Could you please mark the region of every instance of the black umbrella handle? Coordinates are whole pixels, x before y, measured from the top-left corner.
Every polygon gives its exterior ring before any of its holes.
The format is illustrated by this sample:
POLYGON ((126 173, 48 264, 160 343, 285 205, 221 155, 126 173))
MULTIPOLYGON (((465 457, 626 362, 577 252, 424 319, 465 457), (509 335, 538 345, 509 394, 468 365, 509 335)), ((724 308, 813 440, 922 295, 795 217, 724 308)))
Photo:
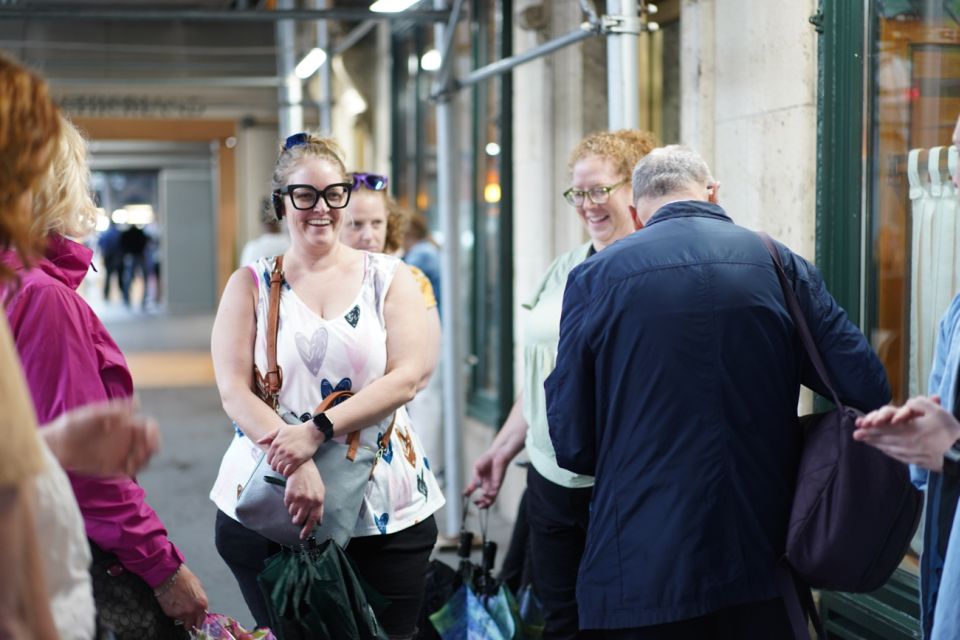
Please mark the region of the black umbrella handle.
POLYGON ((497 551, 497 542, 487 540, 483 543, 482 548, 481 568, 485 574, 489 574, 493 569, 495 562, 497 551))

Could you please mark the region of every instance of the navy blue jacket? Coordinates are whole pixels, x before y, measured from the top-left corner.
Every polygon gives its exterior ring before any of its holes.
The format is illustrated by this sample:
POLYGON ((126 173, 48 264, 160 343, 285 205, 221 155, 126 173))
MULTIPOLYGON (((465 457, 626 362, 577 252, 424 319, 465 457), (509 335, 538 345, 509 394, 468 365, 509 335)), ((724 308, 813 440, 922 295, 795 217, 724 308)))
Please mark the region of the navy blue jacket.
MULTIPOLYGON (((560 467, 596 477, 587 541, 576 590, 582 629, 640 627, 696 617, 729 606, 779 597, 774 566, 782 556, 799 452, 799 434, 796 414, 800 384, 825 392, 804 352, 786 306, 770 255, 756 233, 735 225, 719 206, 689 200, 666 205, 653 216, 646 227, 592 257, 570 272, 564 296, 557 367, 545 383, 549 426, 560 467)), ((885 371, 861 333, 832 298, 814 266, 778 244, 786 271, 842 401, 862 410, 876 409, 891 398, 885 371)))

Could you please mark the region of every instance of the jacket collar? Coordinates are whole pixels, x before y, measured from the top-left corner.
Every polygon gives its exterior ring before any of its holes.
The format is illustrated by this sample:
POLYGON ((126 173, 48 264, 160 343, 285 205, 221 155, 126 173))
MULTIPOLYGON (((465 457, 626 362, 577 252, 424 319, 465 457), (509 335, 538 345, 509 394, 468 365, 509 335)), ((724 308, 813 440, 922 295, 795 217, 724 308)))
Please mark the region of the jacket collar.
POLYGON ((86 275, 92 263, 93 251, 82 244, 73 241, 59 234, 49 234, 46 249, 43 259, 38 260, 35 267, 74 290, 78 287, 86 275))
POLYGON ((719 205, 703 201, 690 200, 667 203, 656 211, 645 226, 666 220, 687 217, 700 217, 711 218, 728 222, 734 222, 719 205))

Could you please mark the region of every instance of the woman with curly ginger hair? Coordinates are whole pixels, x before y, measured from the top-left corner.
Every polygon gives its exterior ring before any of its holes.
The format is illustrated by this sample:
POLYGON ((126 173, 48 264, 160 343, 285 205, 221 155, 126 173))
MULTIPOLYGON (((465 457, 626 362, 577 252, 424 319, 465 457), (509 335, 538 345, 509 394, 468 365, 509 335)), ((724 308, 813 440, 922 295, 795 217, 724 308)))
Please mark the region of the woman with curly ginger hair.
POLYGON ((585 543, 593 478, 572 473, 559 467, 548 430, 543 383, 556 364, 562 298, 568 274, 577 265, 640 227, 631 207, 629 181, 634 165, 657 145, 651 133, 632 129, 591 133, 577 144, 569 158, 571 185, 563 195, 582 222, 590 241, 555 259, 532 296, 523 306, 528 310, 524 335, 524 386, 505 423, 486 453, 474 463, 473 478, 464 492, 468 495, 480 488, 477 504, 486 508, 496 500, 508 463, 525 447, 530 459, 525 500, 530 539, 529 548, 534 589, 543 603, 545 621, 544 640, 580 638, 575 592, 577 573, 585 543))

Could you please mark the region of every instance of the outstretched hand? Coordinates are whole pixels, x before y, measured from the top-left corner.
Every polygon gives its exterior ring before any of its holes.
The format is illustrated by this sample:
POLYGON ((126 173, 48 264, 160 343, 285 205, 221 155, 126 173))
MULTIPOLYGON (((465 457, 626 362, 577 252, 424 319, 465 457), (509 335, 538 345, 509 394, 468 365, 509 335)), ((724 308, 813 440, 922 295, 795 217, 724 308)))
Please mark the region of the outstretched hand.
POLYGON ((474 464, 472 481, 464 488, 464 496, 469 497, 479 488, 482 494, 473 501, 480 508, 489 508, 495 501, 503 482, 509 460, 502 459, 494 449, 482 455, 474 464))
POLYGON ((106 476, 133 475, 144 466, 159 447, 159 432, 155 420, 138 415, 135 404, 128 399, 84 406, 67 412, 41 428, 41 435, 62 466, 68 470, 95 476, 106 476))
POLYGON ((960 424, 951 414, 941 407, 937 396, 926 397, 921 396, 909 399, 902 407, 887 406, 856 419, 857 428, 853 435, 854 439, 875 447, 891 457, 905 463, 917 465, 935 472, 942 471, 943 455, 960 437, 960 424))

